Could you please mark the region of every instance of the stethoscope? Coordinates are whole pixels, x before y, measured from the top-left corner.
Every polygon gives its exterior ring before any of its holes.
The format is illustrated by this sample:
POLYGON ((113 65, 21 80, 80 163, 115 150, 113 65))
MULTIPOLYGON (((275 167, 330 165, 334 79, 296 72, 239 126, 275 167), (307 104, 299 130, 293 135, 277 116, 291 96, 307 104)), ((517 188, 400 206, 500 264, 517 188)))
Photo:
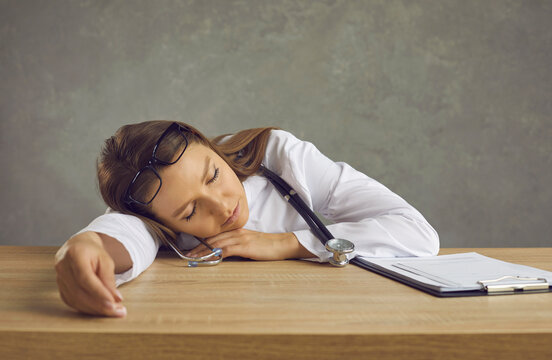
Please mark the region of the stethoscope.
POLYGON ((350 240, 335 238, 326 227, 314 213, 305 203, 299 195, 287 182, 274 172, 261 165, 260 169, 265 177, 271 182, 284 198, 289 203, 294 207, 307 223, 311 229, 327 250, 334 255, 329 261, 333 266, 343 267, 349 263, 347 255, 354 251, 355 246, 350 240))
MULTIPOLYGON (((329 261, 334 266, 342 267, 350 263, 346 255, 353 252, 355 247, 352 242, 344 239, 335 238, 326 227, 314 213, 305 203, 296 191, 283 179, 278 175, 265 167, 261 164, 260 169, 263 174, 274 186, 284 199, 294 207, 307 223, 311 229, 327 250, 333 254, 329 261)), ((222 260, 222 249, 218 248, 214 248, 202 239, 196 238, 211 250, 209 254, 197 258, 185 256, 178 248, 169 241, 168 244, 181 258, 188 261, 189 267, 218 265, 222 260), (213 257, 219 257, 218 259, 210 260, 213 257)))

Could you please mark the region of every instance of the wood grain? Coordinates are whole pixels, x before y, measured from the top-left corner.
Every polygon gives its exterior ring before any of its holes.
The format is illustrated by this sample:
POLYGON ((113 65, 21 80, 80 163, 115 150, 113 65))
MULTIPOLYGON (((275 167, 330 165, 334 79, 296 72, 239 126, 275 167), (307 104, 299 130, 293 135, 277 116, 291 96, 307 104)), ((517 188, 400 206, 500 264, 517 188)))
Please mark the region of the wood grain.
MULTIPOLYGON (((520 358, 552 358, 552 293, 461 298, 437 298, 381 276, 353 266, 338 269, 329 265, 300 261, 259 262, 255 261, 226 261, 212 268, 186 268, 171 253, 161 252, 152 266, 134 281, 120 287, 129 315, 123 319, 92 317, 76 313, 64 305, 58 296, 53 265, 54 247, 21 247, 1 246, 0 254, 0 358, 96 358, 111 357, 140 359, 153 358, 160 359, 182 357, 189 359, 228 358, 258 359, 365 358, 372 355, 382 359, 407 357, 411 359, 443 358, 520 358)), ((503 260, 533 266, 552 271, 552 248, 512 248, 508 249, 442 249, 441 254, 473 251, 503 260)))

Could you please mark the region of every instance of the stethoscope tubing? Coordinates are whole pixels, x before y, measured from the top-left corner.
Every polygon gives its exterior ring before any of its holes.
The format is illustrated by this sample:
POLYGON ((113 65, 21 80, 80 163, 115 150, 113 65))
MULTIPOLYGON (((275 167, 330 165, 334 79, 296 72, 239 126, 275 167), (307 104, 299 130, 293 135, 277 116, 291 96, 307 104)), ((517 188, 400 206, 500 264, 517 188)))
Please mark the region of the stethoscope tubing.
POLYGON ((178 256, 184 260, 188 260, 188 267, 197 267, 198 265, 205 266, 209 266, 216 265, 222 261, 222 249, 218 248, 214 248, 207 243, 207 242, 199 238, 197 239, 212 251, 208 254, 201 257, 189 257, 183 254, 178 247, 174 245, 171 241, 167 241, 168 245, 176 252, 178 256), (213 257, 220 257, 215 260, 207 260, 213 257))
POLYGON ((300 214, 324 246, 327 241, 334 238, 330 231, 327 228, 307 205, 292 187, 279 176, 262 165, 261 164, 260 169, 280 193, 297 211, 300 214))

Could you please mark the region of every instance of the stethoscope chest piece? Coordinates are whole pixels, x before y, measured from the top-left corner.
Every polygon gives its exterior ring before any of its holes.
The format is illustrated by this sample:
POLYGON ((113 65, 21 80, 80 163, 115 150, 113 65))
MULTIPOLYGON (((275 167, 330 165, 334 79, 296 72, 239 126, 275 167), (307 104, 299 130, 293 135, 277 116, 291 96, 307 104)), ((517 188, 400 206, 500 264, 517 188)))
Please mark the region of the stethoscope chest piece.
POLYGON ((326 241, 325 248, 329 251, 333 253, 333 257, 329 259, 330 263, 335 266, 342 267, 348 264, 348 257, 345 255, 354 251, 354 244, 348 240, 342 239, 334 239, 336 238, 326 241))

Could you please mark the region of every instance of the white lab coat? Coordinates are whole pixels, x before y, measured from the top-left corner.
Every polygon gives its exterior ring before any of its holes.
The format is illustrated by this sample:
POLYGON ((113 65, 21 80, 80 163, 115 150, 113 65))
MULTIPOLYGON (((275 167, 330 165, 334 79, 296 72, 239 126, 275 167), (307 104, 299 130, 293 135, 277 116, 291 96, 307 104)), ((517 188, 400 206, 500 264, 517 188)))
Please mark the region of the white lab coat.
MULTIPOLYGON (((268 142, 263 164, 286 180, 297 192, 309 207, 333 222, 328 228, 335 237, 347 239, 355 243, 355 251, 348 256, 383 257, 416 256, 437 255, 439 248, 439 238, 437 233, 419 212, 404 200, 380 183, 342 162, 334 162, 319 152, 313 144, 298 139, 290 133, 282 130, 272 130, 268 142)), ((331 255, 324 247, 295 209, 287 203, 269 181, 261 176, 251 176, 243 182, 249 206, 249 219, 244 228, 267 233, 293 232, 301 244, 317 257, 309 260, 326 262, 331 255)), ((160 243, 147 228, 143 222, 134 216, 108 211, 100 216, 79 232, 92 231, 103 233, 119 240, 128 251, 133 262, 133 267, 124 273, 115 275, 117 285, 134 279, 154 261, 160 243)), ((185 249, 191 249, 200 243, 194 238, 182 233, 177 244, 185 249)))

